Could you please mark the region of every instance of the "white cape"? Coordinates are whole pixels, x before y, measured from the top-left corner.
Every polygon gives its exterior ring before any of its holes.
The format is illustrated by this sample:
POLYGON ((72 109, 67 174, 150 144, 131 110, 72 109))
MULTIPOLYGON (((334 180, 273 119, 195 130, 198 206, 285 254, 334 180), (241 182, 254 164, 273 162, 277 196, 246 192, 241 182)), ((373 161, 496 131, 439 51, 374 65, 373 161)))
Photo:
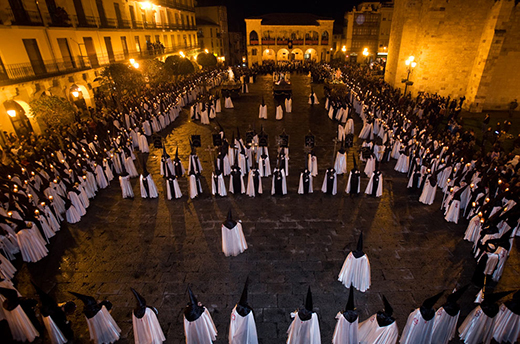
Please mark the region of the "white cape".
POLYGON ((210 314, 206 308, 202 315, 196 320, 192 322, 188 321, 184 316, 184 328, 186 339, 186 344, 211 344, 211 342, 216 340, 217 332, 216 328, 210 314))
POLYGON ((333 344, 359 344, 358 333, 358 318, 352 323, 348 322, 340 311, 336 316, 337 321, 332 340, 333 344))
POLYGON ((229 332, 229 344, 258 344, 258 340, 255 319, 252 311, 247 315, 243 318, 236 310, 236 306, 232 311, 231 316, 229 332))
POLYGON ((423 318, 419 308, 416 308, 409 316, 407 322, 403 330, 400 341, 401 344, 431 344, 431 340, 433 331, 434 319, 427 321, 423 318))
POLYGON ((319 325, 318 318, 316 313, 312 313, 311 319, 306 321, 301 321, 298 315, 298 312, 292 312, 291 316, 293 320, 288 330, 288 335, 287 344, 321 344, 321 338, 319 325))
POLYGON ((398 329, 397 325, 395 321, 391 324, 387 326, 381 327, 379 325, 376 318, 376 314, 371 316, 371 317, 360 324, 358 333, 359 339, 359 344, 396 344, 398 337, 398 329))
POLYGON ((236 256, 244 251, 248 248, 243 232, 241 223, 237 221, 236 226, 230 229, 223 225, 221 229, 222 233, 222 250, 226 256, 236 256))
POLYGON ((432 339, 431 344, 446 344, 455 337, 456 333, 458 318, 459 320, 460 310, 456 316, 452 316, 446 313, 443 307, 442 307, 437 310, 434 321, 432 339))
POLYGON ((132 313, 132 320, 134 336, 134 340, 136 344, 159 344, 165 341, 166 339, 160 325, 156 315, 151 309, 147 307, 144 315, 142 318, 138 318, 132 313))
POLYGON ((91 339, 97 344, 104 344, 116 342, 120 337, 121 330, 108 311, 105 306, 102 306, 101 310, 93 317, 89 319, 87 317, 87 322, 91 339))
POLYGON ((359 291, 364 292, 369 289, 371 283, 370 266, 369 260, 366 254, 356 259, 351 251, 345 260, 345 261, 339 274, 338 279, 341 282, 348 288, 352 285, 359 291))

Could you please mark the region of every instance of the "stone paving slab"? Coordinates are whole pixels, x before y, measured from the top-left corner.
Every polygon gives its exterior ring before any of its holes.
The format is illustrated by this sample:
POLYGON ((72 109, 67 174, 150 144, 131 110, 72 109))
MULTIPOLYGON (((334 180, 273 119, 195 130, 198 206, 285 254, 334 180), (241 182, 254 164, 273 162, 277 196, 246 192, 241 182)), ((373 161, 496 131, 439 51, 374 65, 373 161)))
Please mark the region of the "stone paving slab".
MULTIPOLYGON (((395 160, 383 166, 384 190, 382 198, 369 198, 363 195, 353 199, 344 194, 347 176, 338 177, 338 196, 323 195, 319 190, 325 170, 332 162, 333 140, 337 125, 328 119, 322 104, 311 107, 306 103, 310 89, 309 77, 293 74, 293 114, 285 114, 283 121, 275 121, 271 76, 262 76, 249 87, 250 93, 234 99, 235 108, 217 115, 229 138, 238 125, 243 136, 250 123, 259 131, 261 124, 269 135, 271 159, 275 160, 275 137, 285 129, 290 136, 290 174, 287 179, 289 194, 281 198, 269 196, 271 178, 263 179, 265 194, 253 200, 244 195, 215 198, 210 195, 211 158, 204 148, 210 145, 214 122, 209 126, 190 122, 186 109, 172 127, 172 132, 163 134, 168 152, 173 156, 176 146, 186 168, 189 151, 188 137, 192 134, 201 134, 203 148, 197 149, 204 168, 202 182, 204 193, 198 200, 187 199, 187 181, 183 177, 179 182, 184 195, 180 200, 167 201, 165 194, 165 186, 159 175, 160 150, 152 149, 149 155, 148 169, 153 176, 160 193, 158 199, 144 200, 138 197, 133 200, 121 200, 119 185, 114 181, 108 189, 100 191, 80 223, 63 227, 50 244, 51 255, 38 263, 20 266, 16 279, 22 293, 28 296, 36 294, 28 284, 32 278, 61 302, 72 299, 66 291, 76 291, 112 301, 114 305, 113 316, 122 329, 121 343, 133 343, 131 312, 135 302, 129 288, 134 286, 159 312, 159 320, 169 343, 184 343, 182 310, 187 301, 186 286, 190 285, 200 300, 210 310, 218 330, 217 343, 226 343, 230 312, 239 298, 246 276, 250 277, 250 303, 254 309, 260 343, 284 343, 292 311, 302 306, 308 285, 312 288, 315 308, 319 316, 323 343, 331 341, 336 313, 345 308, 349 291, 336 279, 347 253, 355 248, 358 235, 363 230, 365 246, 372 267, 372 287, 364 294, 356 291, 356 303, 362 321, 382 308, 382 293, 390 300, 401 332, 411 310, 419 305, 425 298, 468 281, 476 264, 470 253, 472 245, 462 240, 467 223, 447 224, 441 216, 439 196, 433 206, 425 206, 406 190, 407 178, 393 170, 395 160), (315 194, 303 196, 296 193, 300 170, 304 165, 303 140, 310 128, 316 136, 320 174, 314 181, 315 194), (226 258, 221 251, 220 225, 231 207, 236 219, 241 219, 249 249, 239 256, 226 258), (268 120, 260 122, 257 117, 262 94, 268 106, 268 120)), ((514 247, 499 285, 500 289, 518 288, 520 266, 518 252, 514 247)), ((88 343, 88 332, 84 316, 78 311, 72 319, 78 343, 88 343)), ((477 291, 473 286, 462 299, 462 320, 473 307, 472 301, 477 291)), ((139 195, 138 179, 132 181, 135 195, 139 195)), ((313 85, 315 92, 322 97, 323 86, 313 85)), ((348 169, 352 168, 352 154, 348 155, 348 169)), ((356 118, 356 132, 361 128, 360 120, 356 118)), ((362 190, 369 180, 362 177, 362 190)))

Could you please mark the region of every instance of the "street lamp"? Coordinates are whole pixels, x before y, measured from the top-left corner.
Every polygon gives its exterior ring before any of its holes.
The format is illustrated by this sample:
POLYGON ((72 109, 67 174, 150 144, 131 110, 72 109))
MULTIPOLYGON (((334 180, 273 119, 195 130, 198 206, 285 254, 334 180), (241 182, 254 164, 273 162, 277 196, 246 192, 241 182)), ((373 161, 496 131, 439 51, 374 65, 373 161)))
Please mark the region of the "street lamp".
POLYGON ((414 61, 414 56, 409 56, 409 57, 405 62, 405 63, 407 70, 407 77, 406 79, 402 79, 402 83, 405 83, 405 88, 404 93, 405 97, 407 93, 407 87, 413 85, 413 83, 414 82, 410 81, 410 76, 413 72, 413 69, 417 66, 417 62, 414 61))
POLYGON ((12 109, 8 110, 7 109, 7 113, 10 117, 14 117, 12 118, 16 117, 16 110, 12 109))

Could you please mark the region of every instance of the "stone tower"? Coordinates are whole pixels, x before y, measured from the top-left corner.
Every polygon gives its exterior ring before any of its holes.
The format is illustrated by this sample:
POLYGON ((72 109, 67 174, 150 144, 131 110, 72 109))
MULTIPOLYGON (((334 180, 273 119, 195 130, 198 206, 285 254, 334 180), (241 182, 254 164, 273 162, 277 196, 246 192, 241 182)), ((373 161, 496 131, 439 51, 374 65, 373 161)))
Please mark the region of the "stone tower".
POLYGON ((414 56, 417 64, 409 77, 415 83, 407 89, 415 95, 419 92, 437 93, 443 96, 466 97, 464 107, 477 113, 483 110, 506 109, 511 101, 520 97, 520 6, 516 0, 395 0, 393 19, 390 36, 388 60, 384 80, 395 87, 404 88, 403 79, 407 78, 408 68, 405 62, 410 56, 414 56))

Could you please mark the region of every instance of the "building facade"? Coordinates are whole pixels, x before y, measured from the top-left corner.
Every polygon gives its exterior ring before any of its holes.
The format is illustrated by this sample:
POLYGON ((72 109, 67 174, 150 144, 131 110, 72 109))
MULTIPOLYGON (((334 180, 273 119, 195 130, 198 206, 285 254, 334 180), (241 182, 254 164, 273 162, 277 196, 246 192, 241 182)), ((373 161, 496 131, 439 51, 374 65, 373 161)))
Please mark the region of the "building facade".
POLYGON ((246 61, 245 42, 245 38, 243 32, 229 32, 230 42, 230 56, 229 65, 243 65, 246 61))
POLYGON ((418 92, 438 93, 442 96, 465 97, 464 107, 472 111, 507 109, 509 103, 515 99, 520 99, 520 15, 520 4, 513 0, 461 0, 457 1, 433 0, 396 0, 394 10, 389 47, 388 61, 384 80, 395 87, 404 88, 408 73, 413 84, 407 88, 414 96, 418 92), (411 69, 411 64, 406 62, 410 56, 414 56, 415 68, 411 69))
POLYGON ((228 61, 230 57, 229 52, 229 36, 227 16, 227 10, 225 6, 204 6, 204 7, 195 7, 197 22, 201 22, 197 26, 199 36, 203 42, 204 49, 217 54, 219 58, 219 62, 223 62, 228 61))
POLYGON ((388 47, 392 20, 393 6, 393 2, 364 2, 354 7, 352 11, 345 13, 345 25, 344 29, 345 43, 345 49, 341 47, 345 57, 353 62, 363 62, 367 59, 372 60, 378 57, 386 58, 388 51, 388 47), (363 55, 364 50, 368 51, 368 55, 363 55))
POLYGON ((246 26, 247 58, 249 67, 255 64, 261 65, 265 61, 281 62, 311 60, 318 61, 330 61, 332 54, 332 39, 334 19, 308 14, 268 14, 262 16, 245 18, 246 26))
POLYGON ((45 1, 15 0, 0 0, 0 132, 19 132, 28 129, 40 132, 40 124, 31 115, 29 101, 44 94, 65 97, 75 104, 79 99, 86 106, 94 106, 94 89, 99 85, 96 80, 102 68, 110 63, 146 58, 164 57, 170 54, 197 48, 194 0, 151 0, 154 2, 142 2, 122 0, 51 0, 45 1), (14 101, 22 108, 14 117, 8 115, 6 106, 14 101))

